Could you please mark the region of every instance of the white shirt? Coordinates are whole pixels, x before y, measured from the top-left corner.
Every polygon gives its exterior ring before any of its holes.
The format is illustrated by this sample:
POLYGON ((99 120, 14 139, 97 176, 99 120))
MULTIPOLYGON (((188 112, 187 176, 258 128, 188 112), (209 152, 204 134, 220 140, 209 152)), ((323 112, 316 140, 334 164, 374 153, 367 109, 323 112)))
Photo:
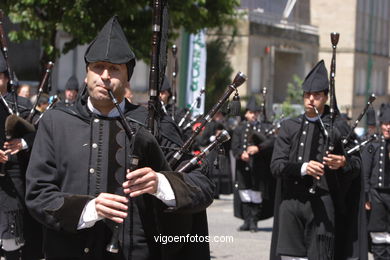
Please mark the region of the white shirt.
MULTIPOLYGON (((306 172, 307 168, 308 162, 306 162, 302 164, 301 169, 301 176, 303 176, 307 175, 307 170, 306 172)), ((311 122, 314 122, 318 120, 318 116, 313 117, 309 117, 305 115, 306 119, 311 122)))
MULTIPOLYGON (((176 206, 176 202, 174 193, 172 188, 169 182, 165 176, 160 173, 156 173, 158 178, 157 193, 153 194, 156 198, 160 199, 163 203, 170 207, 176 206)), ((92 227, 95 223, 104 218, 97 214, 95 204, 95 198, 86 204, 80 217, 77 229, 82 229, 92 227)), ((92 103, 88 97, 87 105, 90 111, 96 114, 101 115, 101 113, 97 109, 93 107, 92 103)), ((119 111, 115 108, 113 108, 106 117, 115 117, 119 116, 119 111)), ((123 109, 125 104, 124 99, 119 105, 120 109, 123 109)))

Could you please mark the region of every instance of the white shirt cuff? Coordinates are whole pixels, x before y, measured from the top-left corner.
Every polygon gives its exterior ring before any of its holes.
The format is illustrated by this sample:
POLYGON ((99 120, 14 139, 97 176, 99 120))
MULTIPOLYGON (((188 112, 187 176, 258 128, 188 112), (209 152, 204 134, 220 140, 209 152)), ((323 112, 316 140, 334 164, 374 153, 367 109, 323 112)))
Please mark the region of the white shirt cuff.
POLYGON ((307 172, 306 171, 308 163, 306 162, 307 163, 303 163, 301 167, 301 176, 303 176, 307 175, 307 172))
POLYGON ((24 139, 22 138, 21 137, 22 150, 24 150, 28 149, 28 145, 24 139))
POLYGON ((78 230, 92 227, 98 221, 104 218, 99 216, 98 216, 95 205, 95 200, 97 199, 93 199, 86 204, 80 217, 77 229, 79 229, 78 230))
POLYGON ((157 192, 154 194, 153 195, 157 198, 161 200, 165 204, 170 207, 174 207, 176 206, 176 202, 174 193, 172 188, 169 182, 166 177, 162 174, 161 173, 157 173, 158 179, 158 183, 157 192))

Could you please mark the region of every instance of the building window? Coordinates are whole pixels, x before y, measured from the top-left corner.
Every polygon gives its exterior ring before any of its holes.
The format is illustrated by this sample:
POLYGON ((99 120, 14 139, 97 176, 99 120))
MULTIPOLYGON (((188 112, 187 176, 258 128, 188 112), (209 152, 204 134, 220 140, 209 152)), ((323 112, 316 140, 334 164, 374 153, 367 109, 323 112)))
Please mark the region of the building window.
POLYGON ((262 63, 262 59, 258 57, 254 57, 256 58, 252 58, 252 62, 251 77, 251 93, 260 93, 260 91, 262 83, 262 76, 261 78, 262 73, 261 69, 262 69, 261 65, 262 63))
POLYGON ((365 69, 357 69, 357 71, 355 75, 355 91, 356 95, 365 95, 366 83, 366 73, 367 73, 365 69))

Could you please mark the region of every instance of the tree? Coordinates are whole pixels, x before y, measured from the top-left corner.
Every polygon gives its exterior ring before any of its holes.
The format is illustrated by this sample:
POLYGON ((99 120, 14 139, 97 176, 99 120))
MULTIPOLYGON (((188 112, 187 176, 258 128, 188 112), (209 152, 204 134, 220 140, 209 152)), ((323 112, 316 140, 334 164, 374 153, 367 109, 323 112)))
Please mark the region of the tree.
POLYGON ((227 56, 230 44, 226 43, 222 38, 218 38, 207 43, 207 47, 206 84, 206 93, 205 108, 207 112, 224 92, 226 88, 231 82, 231 77, 233 70, 227 56))
MULTIPOLYGON (((101 0, 97 1, 87 0, 2 0, 0 6, 13 23, 17 23, 22 29, 8 33, 11 41, 21 41, 33 39, 41 39, 44 52, 42 63, 60 56, 60 51, 56 47, 55 43, 57 32, 61 30, 72 35, 73 39, 66 44, 62 52, 65 53, 79 44, 89 43, 97 34, 104 24, 112 15, 117 14, 124 30, 130 45, 139 59, 149 60, 152 23, 151 1, 147 0, 101 0)), ((238 4, 238 0, 169 0, 169 13, 170 17, 169 26, 169 39, 173 40, 177 35, 175 29, 182 27, 191 33, 203 28, 211 28, 234 23, 235 8, 238 4)))
POLYGON ((296 116, 298 111, 297 110, 293 105, 301 104, 302 103, 302 99, 303 91, 301 86, 302 86, 303 81, 298 75, 294 74, 292 77, 292 82, 287 83, 287 96, 285 100, 282 104, 282 114, 286 117, 291 117, 296 116))

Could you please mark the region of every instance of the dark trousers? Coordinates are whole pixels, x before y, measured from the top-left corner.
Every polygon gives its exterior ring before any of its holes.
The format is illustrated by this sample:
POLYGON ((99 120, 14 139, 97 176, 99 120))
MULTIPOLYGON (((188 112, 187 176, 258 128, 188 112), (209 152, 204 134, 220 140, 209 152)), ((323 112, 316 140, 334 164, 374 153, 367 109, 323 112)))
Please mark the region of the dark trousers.
POLYGON ((382 190, 372 189, 370 191, 372 199, 371 200, 372 208, 370 212, 369 218, 368 231, 371 232, 390 232, 390 190, 382 190))
POLYGON ((333 259, 334 249, 333 245, 334 241, 334 233, 335 229, 333 204, 330 195, 318 196, 305 195, 303 196, 283 200, 279 209, 279 228, 277 248, 277 254, 279 255, 303 257, 307 257, 312 260, 326 259, 327 260, 333 259))

